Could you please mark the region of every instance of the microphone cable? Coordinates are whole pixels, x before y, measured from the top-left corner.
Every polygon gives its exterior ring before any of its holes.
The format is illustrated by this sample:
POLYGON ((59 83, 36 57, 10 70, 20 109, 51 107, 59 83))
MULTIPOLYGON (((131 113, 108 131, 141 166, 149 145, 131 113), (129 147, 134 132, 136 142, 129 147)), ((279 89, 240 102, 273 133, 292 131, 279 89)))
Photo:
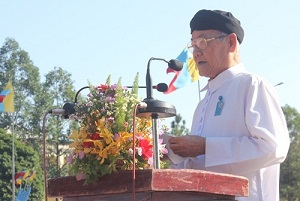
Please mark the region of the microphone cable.
POLYGON ((135 159, 136 149, 135 144, 136 136, 135 138, 136 122, 136 113, 138 106, 138 105, 137 103, 134 107, 133 116, 133 143, 132 147, 133 151, 133 162, 132 179, 132 201, 135 201, 136 196, 135 193, 135 183, 136 177, 135 172, 136 174, 136 168, 135 164, 137 163, 135 161, 136 157, 135 159))

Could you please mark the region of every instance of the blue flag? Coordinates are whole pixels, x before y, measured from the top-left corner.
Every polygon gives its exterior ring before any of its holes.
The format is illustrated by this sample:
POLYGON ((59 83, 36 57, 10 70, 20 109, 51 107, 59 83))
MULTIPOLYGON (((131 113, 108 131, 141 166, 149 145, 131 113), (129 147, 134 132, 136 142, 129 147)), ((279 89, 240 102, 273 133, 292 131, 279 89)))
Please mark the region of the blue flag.
POLYGON ((199 80, 199 72, 196 64, 193 58, 193 56, 191 52, 190 53, 187 47, 186 47, 176 59, 182 62, 183 63, 183 67, 181 71, 176 71, 170 68, 167 68, 167 73, 174 72, 175 74, 174 78, 171 81, 168 90, 163 94, 168 94, 191 83, 199 80))

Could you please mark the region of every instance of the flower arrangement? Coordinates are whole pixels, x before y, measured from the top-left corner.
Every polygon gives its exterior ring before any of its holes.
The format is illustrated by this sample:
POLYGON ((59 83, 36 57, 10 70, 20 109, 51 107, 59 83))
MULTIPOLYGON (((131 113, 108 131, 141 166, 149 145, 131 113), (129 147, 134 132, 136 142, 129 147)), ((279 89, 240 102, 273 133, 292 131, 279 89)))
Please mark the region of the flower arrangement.
MULTIPOLYGON (((131 170, 134 162, 137 169, 146 169, 152 167, 152 151, 151 120, 145 119, 136 118, 135 127, 136 140, 133 142, 133 114, 135 105, 140 102, 137 97, 138 87, 138 75, 137 73, 131 92, 125 87, 122 88, 120 78, 118 84, 110 85, 110 75, 105 83, 98 86, 90 86, 90 92, 84 102, 75 104, 75 114, 71 117, 80 122, 80 127, 79 131, 75 130, 69 137, 73 141, 69 146, 73 151, 67 160, 71 165, 71 169, 77 177, 83 176, 87 183, 94 182, 100 177, 121 170, 131 170), (136 151, 135 162, 133 159, 133 144, 135 142, 136 151)), ((163 145, 161 145, 161 155, 167 152, 163 145)))

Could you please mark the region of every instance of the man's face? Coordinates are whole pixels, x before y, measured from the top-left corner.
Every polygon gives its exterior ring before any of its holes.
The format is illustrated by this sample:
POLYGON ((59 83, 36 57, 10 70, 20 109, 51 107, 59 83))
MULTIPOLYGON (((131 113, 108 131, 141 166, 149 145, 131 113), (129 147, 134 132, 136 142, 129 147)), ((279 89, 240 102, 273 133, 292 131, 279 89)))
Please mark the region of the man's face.
MULTIPOLYGON (((207 41, 207 47, 203 50, 198 48, 194 48, 193 56, 195 61, 197 64, 200 75, 210 78, 214 78, 229 67, 229 43, 226 35, 223 37, 207 41)), ((198 31, 194 30, 192 34, 192 41, 197 41, 195 40, 199 38, 210 39, 222 36, 221 32, 216 30, 208 30, 198 31)))

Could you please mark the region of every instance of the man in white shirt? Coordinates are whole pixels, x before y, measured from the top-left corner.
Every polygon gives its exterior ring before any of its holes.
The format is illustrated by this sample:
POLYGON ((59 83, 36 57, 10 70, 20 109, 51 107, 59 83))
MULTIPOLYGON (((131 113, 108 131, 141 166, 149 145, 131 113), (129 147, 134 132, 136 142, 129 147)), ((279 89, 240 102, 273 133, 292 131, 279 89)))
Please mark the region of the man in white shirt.
POLYGON ((273 86, 258 76, 247 72, 240 61, 239 46, 242 42, 244 37, 244 32, 239 21, 229 12, 217 10, 200 10, 195 14, 190 23, 192 37, 190 49, 197 64, 200 75, 210 78, 204 89, 206 93, 205 97, 200 101, 195 111, 190 135, 181 137, 174 137, 169 140, 170 148, 176 154, 183 157, 187 157, 183 163, 171 165, 175 168, 181 168, 198 169, 238 175, 247 177, 249 181, 249 197, 241 197, 237 200, 258 201, 279 201, 279 183, 280 163, 285 160, 289 147, 289 136, 285 119, 278 100, 277 94, 273 86))

